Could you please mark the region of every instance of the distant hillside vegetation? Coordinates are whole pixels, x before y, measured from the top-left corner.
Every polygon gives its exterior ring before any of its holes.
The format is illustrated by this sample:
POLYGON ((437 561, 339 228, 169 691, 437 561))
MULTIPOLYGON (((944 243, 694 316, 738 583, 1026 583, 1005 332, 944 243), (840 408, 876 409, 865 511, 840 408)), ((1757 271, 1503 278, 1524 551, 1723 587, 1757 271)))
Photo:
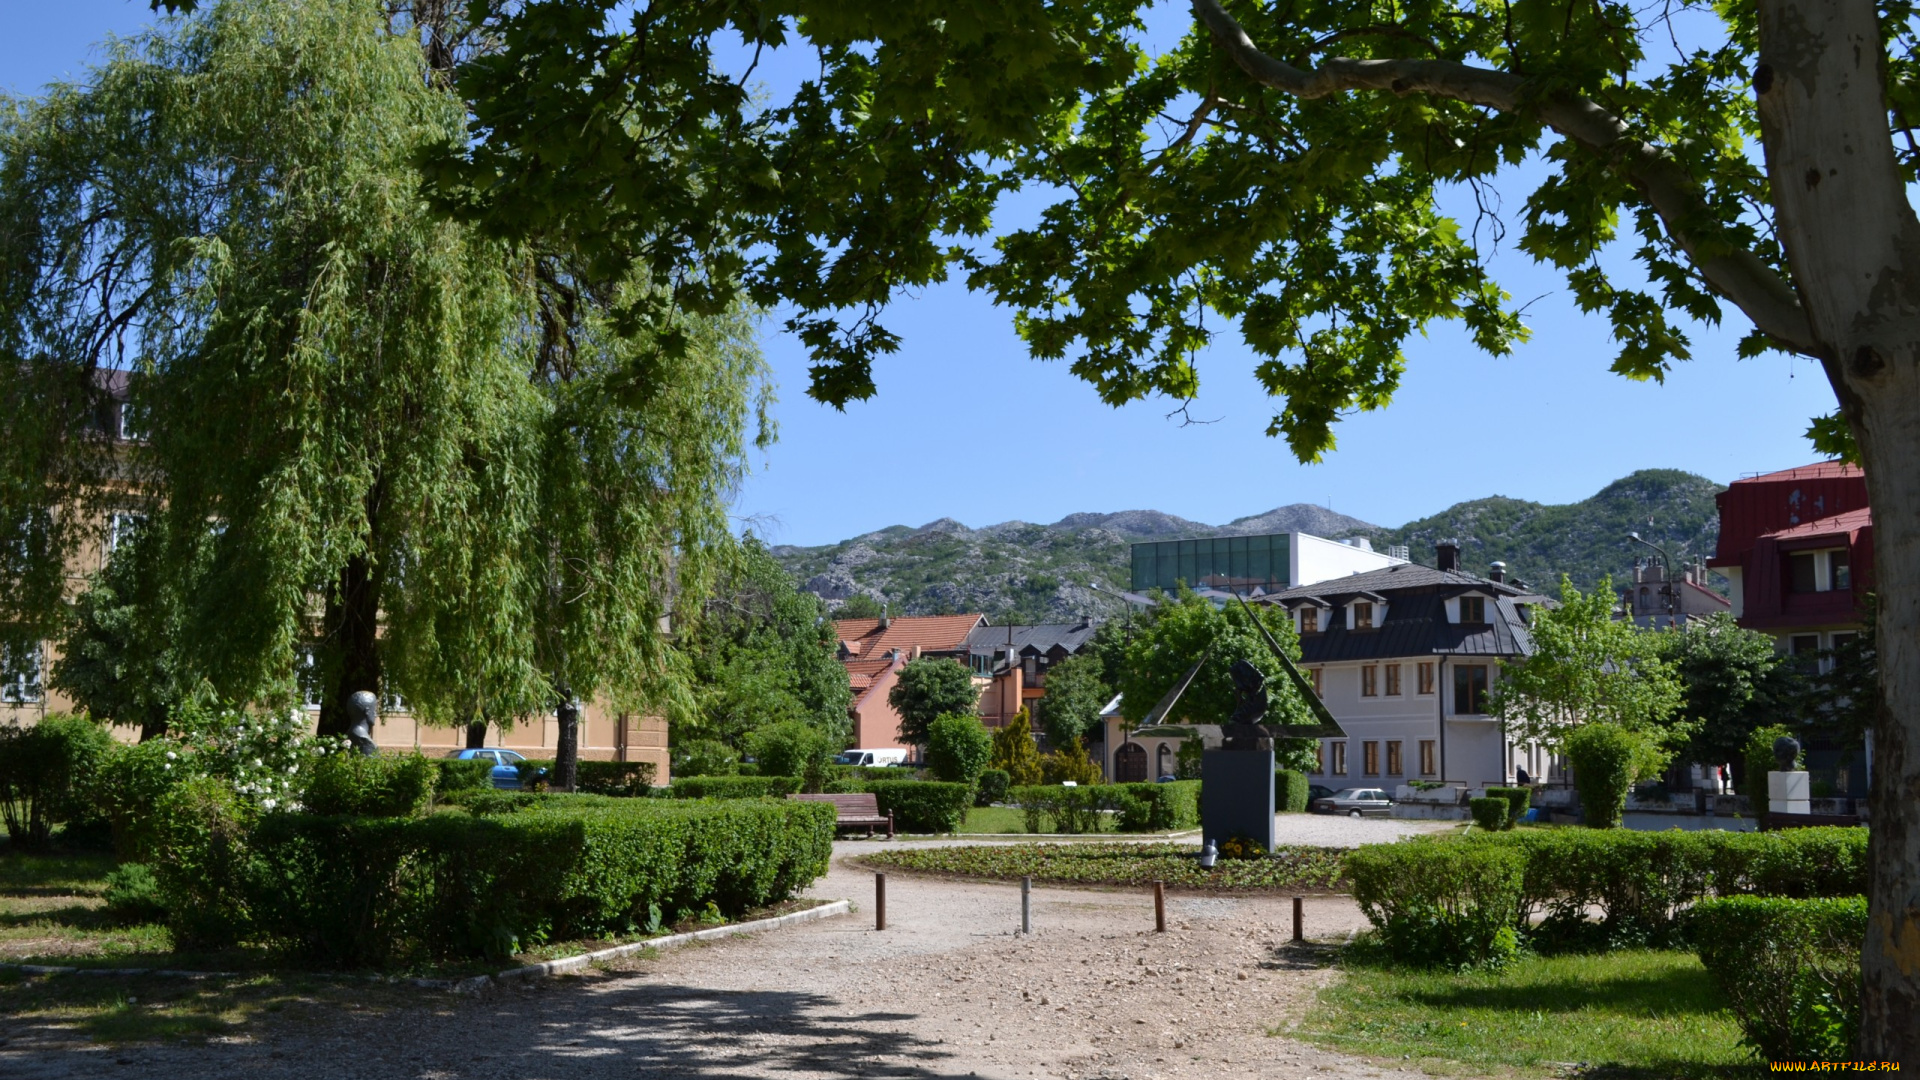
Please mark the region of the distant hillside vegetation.
POLYGON ((1140 541, 1297 531, 1335 538, 1366 536, 1377 546, 1407 543, 1415 561, 1432 563, 1434 541, 1450 537, 1461 540, 1464 568, 1483 574, 1491 561, 1505 560, 1511 573, 1542 588, 1555 588, 1562 571, 1586 589, 1608 573, 1624 577, 1637 556, 1651 553, 1626 539, 1631 531, 1665 546, 1677 562, 1711 555, 1719 533, 1714 497, 1723 487, 1703 477, 1675 470, 1642 470, 1609 485, 1595 496, 1574 504, 1554 506, 1497 496, 1466 502, 1396 529, 1387 529, 1310 504, 1293 504, 1214 527, 1152 510, 1072 514, 1048 526, 1016 521, 975 529, 945 518, 917 528, 894 526, 832 545, 775 547, 774 554, 807 588, 833 603, 861 593, 883 601, 897 614, 935 614, 982 611, 998 622, 1064 621, 1115 614, 1123 605, 1113 594, 1128 587, 1130 543, 1140 541))

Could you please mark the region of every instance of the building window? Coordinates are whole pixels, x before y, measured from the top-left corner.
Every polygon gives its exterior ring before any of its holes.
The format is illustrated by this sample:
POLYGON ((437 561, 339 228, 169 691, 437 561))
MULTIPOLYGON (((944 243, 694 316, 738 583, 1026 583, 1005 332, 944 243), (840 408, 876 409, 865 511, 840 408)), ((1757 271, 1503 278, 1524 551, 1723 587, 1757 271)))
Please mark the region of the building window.
POLYGON ((1435 740, 1420 740, 1418 745, 1419 755, 1419 768, 1422 776, 1432 776, 1437 774, 1435 749, 1436 745, 1435 740))
POLYGON ((1352 605, 1354 629, 1369 629, 1373 627, 1373 603, 1360 600, 1352 605))
POLYGON ((1488 667, 1484 665, 1461 665, 1454 668, 1455 710, 1456 715, 1472 715, 1485 713, 1488 690, 1488 667))
POLYGON ((1324 698, 1323 669, 1318 667, 1309 669, 1309 674, 1314 692, 1319 697, 1324 698))
POLYGON ((1843 549, 1829 552, 1829 561, 1831 589, 1835 591, 1845 591, 1851 589, 1849 553, 1843 549))
POLYGON ((1812 593, 1818 591, 1816 554, 1812 552, 1801 552, 1789 554, 1789 591, 1793 593, 1812 593))
POLYGON ((1375 741, 1363 741, 1363 773, 1367 776, 1379 776, 1379 743, 1375 741))
POLYGON ((1372 697, 1377 696, 1377 677, 1378 669, 1376 665, 1363 665, 1361 669, 1361 693, 1363 697, 1372 697))
POLYGON ((1435 664, 1431 662, 1422 662, 1417 664, 1417 692, 1421 695, 1430 695, 1435 693, 1435 664))
POLYGON ((1486 622, 1485 613, 1485 597, 1473 596, 1464 596, 1459 599, 1460 624, 1482 624, 1486 622))
POLYGON ((43 699, 41 650, 38 644, 0 645, 0 703, 15 705, 37 703, 43 699))
POLYGON ((1347 744, 1343 742, 1334 742, 1330 744, 1332 753, 1332 775, 1345 776, 1347 772, 1347 761, 1346 754, 1347 744))
POLYGON ((1789 650, 1794 666, 1809 674, 1817 673, 1820 663, 1820 636, 1816 634, 1800 634, 1789 637, 1789 650))
POLYGON ((1320 610, 1315 607, 1309 606, 1301 609, 1300 622, 1302 634, 1314 634, 1320 632, 1321 627, 1320 616, 1320 610))
POLYGON ((1401 664, 1389 664, 1384 666, 1385 680, 1385 695, 1390 696, 1398 696, 1402 695, 1401 670, 1401 664))
POLYGON ((1386 773, 1391 776, 1403 776, 1403 769, 1402 742, 1398 740, 1387 741, 1386 762, 1386 773))

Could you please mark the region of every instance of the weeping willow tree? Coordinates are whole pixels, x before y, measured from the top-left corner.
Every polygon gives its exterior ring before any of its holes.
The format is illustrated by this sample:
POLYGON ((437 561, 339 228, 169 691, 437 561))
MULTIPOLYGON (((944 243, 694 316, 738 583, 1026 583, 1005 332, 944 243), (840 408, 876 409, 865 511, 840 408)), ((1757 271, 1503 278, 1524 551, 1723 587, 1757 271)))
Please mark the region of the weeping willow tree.
POLYGON ((459 138, 467 116, 410 27, 396 27, 376 0, 231 0, 112 46, 90 80, 0 109, 0 508, 7 572, 0 581, 0 619, 21 635, 44 634, 62 618, 64 568, 100 536, 113 509, 146 514, 139 604, 168 618, 135 621, 135 632, 168 633, 184 667, 230 700, 285 701, 303 670, 321 696, 321 731, 345 730, 345 702, 356 691, 403 695, 415 714, 440 723, 528 716, 567 696, 607 695, 620 707, 669 707, 683 695, 663 620, 676 594, 704 587, 712 554, 728 544, 725 507, 765 400, 762 365, 743 315, 681 320, 666 342, 609 334, 599 310, 645 282, 594 286, 564 273, 565 255, 497 241, 427 211, 414 164, 423 147, 459 138), (123 372, 145 432, 135 443, 101 438, 92 430, 113 372, 123 372))

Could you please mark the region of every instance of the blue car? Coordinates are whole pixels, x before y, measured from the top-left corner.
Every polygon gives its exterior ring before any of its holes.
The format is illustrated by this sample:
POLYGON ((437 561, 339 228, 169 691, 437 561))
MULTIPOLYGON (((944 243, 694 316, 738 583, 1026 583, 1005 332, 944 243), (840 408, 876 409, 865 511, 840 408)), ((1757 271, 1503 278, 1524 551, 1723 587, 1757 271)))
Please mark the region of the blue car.
POLYGON ((448 754, 449 758, 460 760, 486 760, 492 762, 491 778, 494 789, 516 790, 522 787, 516 764, 525 760, 524 755, 511 750, 495 748, 468 748, 454 751, 448 754))

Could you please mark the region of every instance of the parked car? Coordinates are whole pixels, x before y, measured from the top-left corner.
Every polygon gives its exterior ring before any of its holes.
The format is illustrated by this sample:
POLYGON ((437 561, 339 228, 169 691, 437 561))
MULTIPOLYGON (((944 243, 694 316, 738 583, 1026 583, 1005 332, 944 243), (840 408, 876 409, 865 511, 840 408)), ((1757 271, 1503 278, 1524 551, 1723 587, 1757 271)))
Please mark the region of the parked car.
POLYGON ((447 757, 459 760, 486 760, 492 762, 491 778, 494 789, 517 790, 522 787, 517 767, 518 763, 526 760, 524 755, 514 751, 500 748, 467 748, 450 752, 447 757))
POLYGON ((1308 806, 1315 813, 1342 814, 1351 817, 1374 816, 1389 816, 1394 801, 1384 790, 1373 788, 1348 788, 1327 797, 1314 800, 1308 806))
POLYGON ((1169 774, 1164 774, 1156 777, 1156 783, 1169 783, 1176 782, 1180 779, 1177 775, 1169 774))
POLYGON ((864 766, 885 766, 905 764, 907 753, 906 748, 883 748, 879 749, 850 749, 836 756, 835 763, 841 765, 864 766))
POLYGON ((1335 790, 1320 784, 1310 784, 1308 790, 1309 803, 1315 800, 1330 798, 1336 794, 1335 790))

